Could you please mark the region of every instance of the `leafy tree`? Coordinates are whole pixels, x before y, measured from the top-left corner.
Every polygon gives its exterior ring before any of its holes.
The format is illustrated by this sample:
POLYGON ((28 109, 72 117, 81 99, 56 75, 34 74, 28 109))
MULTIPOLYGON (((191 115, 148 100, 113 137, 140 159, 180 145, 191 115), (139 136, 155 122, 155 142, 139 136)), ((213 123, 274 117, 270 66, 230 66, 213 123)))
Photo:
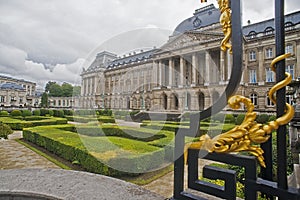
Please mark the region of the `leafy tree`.
POLYGON ((56 83, 54 84, 52 84, 49 89, 49 96, 55 97, 59 97, 63 96, 62 91, 62 89, 60 85, 56 83))
POLYGON ((73 93, 73 86, 71 84, 67 83, 64 82, 61 87, 62 93, 63 96, 66 97, 71 97, 73 93))
POLYGON ((45 88, 45 92, 49 93, 50 89, 51 86, 57 83, 53 81, 49 81, 46 85, 45 88))
POLYGON ((42 95, 41 100, 41 107, 48 107, 49 106, 48 103, 48 95, 45 91, 42 95))
POLYGON ((80 96, 81 92, 81 87, 79 86, 74 86, 73 89, 73 96, 80 96))

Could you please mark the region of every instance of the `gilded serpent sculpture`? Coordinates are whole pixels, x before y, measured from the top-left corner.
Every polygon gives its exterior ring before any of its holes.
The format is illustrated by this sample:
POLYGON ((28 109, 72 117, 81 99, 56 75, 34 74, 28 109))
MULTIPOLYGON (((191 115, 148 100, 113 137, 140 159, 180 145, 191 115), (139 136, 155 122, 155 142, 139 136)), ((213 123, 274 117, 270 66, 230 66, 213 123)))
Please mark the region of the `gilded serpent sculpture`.
MULTIPOLYGON (((187 143, 184 148, 184 161, 187 162, 188 150, 189 149, 205 150, 209 152, 223 153, 244 152, 248 152, 256 157, 261 166, 266 167, 263 155, 264 152, 258 144, 261 144, 269 140, 270 136, 274 130, 278 129, 279 126, 287 124, 294 116, 294 109, 290 104, 286 103, 285 114, 273 121, 271 121, 265 125, 258 123, 255 121, 257 114, 254 110, 255 106, 250 99, 240 95, 236 95, 229 98, 228 105, 233 109, 239 109, 243 103, 246 106, 247 110, 245 117, 242 123, 231 130, 211 138, 207 134, 200 136, 199 140, 195 142, 187 143)), ((229 0, 218 0, 221 12, 220 22, 225 36, 221 43, 221 51, 232 51, 232 47, 229 41, 231 37, 231 28, 229 0)), ((272 87, 269 92, 268 95, 271 101, 276 104, 275 92, 286 86, 291 82, 292 78, 289 73, 285 73, 285 79, 272 87)), ((277 57, 272 61, 271 66, 272 71, 276 72, 275 64, 278 62, 291 56, 291 54, 284 54, 277 57)))

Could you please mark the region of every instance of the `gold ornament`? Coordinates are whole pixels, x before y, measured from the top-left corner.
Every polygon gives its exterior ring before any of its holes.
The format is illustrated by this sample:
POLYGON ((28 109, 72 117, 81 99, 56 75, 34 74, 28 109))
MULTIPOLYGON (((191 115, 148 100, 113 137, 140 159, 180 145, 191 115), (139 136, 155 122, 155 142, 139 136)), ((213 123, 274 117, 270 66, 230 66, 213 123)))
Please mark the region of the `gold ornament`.
MULTIPOLYGON (((231 130, 227 132, 214 137, 215 138, 210 138, 207 134, 200 136, 199 141, 187 143, 184 148, 184 159, 186 164, 187 158, 188 149, 201 149, 206 150, 209 152, 226 153, 247 151, 253 155, 257 158, 261 166, 266 167, 264 162, 263 151, 258 144, 266 142, 270 137, 272 131, 278 129, 279 126, 287 124, 294 116, 294 108, 290 104, 286 103, 285 114, 277 119, 268 123, 267 125, 260 124, 255 121, 257 115, 254 111, 254 105, 249 98, 244 97, 239 95, 236 95, 229 98, 228 105, 233 109, 239 109, 243 103, 246 106, 247 110, 245 117, 242 123, 231 130)), ((285 73, 286 78, 282 81, 276 84, 270 91, 268 95, 272 102, 276 105, 276 99, 274 96, 275 92, 289 84, 291 81, 291 74, 285 73)), ((291 54, 284 54, 274 59, 271 65, 273 71, 276 72, 274 67, 277 62, 291 56, 291 54)))
POLYGON ((226 52, 227 49, 229 49, 229 52, 232 53, 232 46, 230 43, 231 36, 232 34, 231 17, 230 0, 218 0, 219 8, 221 13, 220 18, 220 24, 222 25, 222 29, 225 36, 221 43, 221 50, 225 52, 226 52))

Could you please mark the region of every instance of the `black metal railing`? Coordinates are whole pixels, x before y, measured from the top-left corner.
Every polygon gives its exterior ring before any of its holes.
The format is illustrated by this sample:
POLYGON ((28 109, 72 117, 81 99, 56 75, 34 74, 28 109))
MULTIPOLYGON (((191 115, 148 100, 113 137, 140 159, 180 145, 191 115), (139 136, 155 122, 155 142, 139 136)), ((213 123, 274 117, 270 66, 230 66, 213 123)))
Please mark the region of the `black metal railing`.
MULTIPOLYGON (((188 168, 187 172, 188 184, 188 190, 184 188, 184 157, 185 137, 195 137, 200 135, 200 121, 209 117, 221 111, 227 104, 228 98, 233 95, 239 86, 242 74, 242 55, 243 51, 242 46, 241 6, 241 5, 239 0, 231 0, 232 31, 233 66, 230 80, 224 92, 216 103, 209 108, 201 112, 191 115, 190 129, 176 129, 174 159, 175 157, 174 168, 174 191, 173 200, 197 200, 206 199, 200 194, 191 191, 198 191, 222 198, 227 199, 236 199, 236 186, 237 180, 236 171, 209 166, 203 167, 203 177, 211 179, 220 179, 225 181, 225 186, 220 186, 200 180, 198 170, 198 161, 199 155, 206 155, 201 157, 203 158, 228 164, 243 167, 245 170, 244 188, 245 199, 254 200, 258 199, 258 193, 262 194, 269 199, 276 197, 283 200, 290 199, 295 200, 300 198, 300 193, 298 189, 292 188, 288 188, 287 181, 287 158, 286 137, 287 135, 286 126, 280 126, 277 132, 277 181, 273 181, 273 174, 272 167, 273 163, 272 156, 272 138, 260 146, 264 151, 264 156, 266 168, 261 167, 261 173, 258 174, 256 157, 250 156, 244 156, 236 154, 223 154, 203 152, 201 150, 189 149, 187 160, 188 168)), ((284 54, 284 0, 275 0, 275 18, 276 56, 284 54)), ((277 118, 283 115, 285 111, 285 88, 277 90, 277 118)), ((285 61, 283 60, 276 64, 276 83, 282 81, 285 77, 285 61)))

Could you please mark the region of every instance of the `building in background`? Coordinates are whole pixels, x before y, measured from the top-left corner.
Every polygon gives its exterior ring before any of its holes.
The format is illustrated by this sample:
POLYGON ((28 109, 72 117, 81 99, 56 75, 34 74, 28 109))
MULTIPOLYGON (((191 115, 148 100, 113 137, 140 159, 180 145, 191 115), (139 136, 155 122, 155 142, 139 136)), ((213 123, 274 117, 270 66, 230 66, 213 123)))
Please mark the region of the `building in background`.
MULTIPOLYGON (((188 18, 178 25, 168 41, 162 47, 148 51, 134 52, 121 58, 110 52, 100 52, 91 66, 83 70, 82 75, 80 106, 86 108, 136 109, 175 112, 202 110, 212 105, 223 92, 230 78, 231 72, 231 55, 220 50, 220 43, 224 36, 219 21, 220 12, 212 4, 195 11, 192 17, 188 18)), ((275 82, 275 75, 270 68, 270 64, 275 55, 274 19, 243 26, 244 42, 243 63, 243 75, 240 87, 237 93, 250 98, 258 111, 274 111, 275 107, 266 95, 275 82)), ((286 52, 292 53, 294 56, 286 60, 286 70, 292 74, 293 80, 300 76, 300 11, 292 13, 285 16, 286 43, 286 52)), ((287 96, 287 102, 293 102, 293 96, 287 96)))
POLYGON ((36 83, 28 81, 22 79, 18 79, 6 76, 0 75, 0 107, 4 108, 5 107, 33 107, 38 106, 39 101, 39 97, 36 94, 36 83))

